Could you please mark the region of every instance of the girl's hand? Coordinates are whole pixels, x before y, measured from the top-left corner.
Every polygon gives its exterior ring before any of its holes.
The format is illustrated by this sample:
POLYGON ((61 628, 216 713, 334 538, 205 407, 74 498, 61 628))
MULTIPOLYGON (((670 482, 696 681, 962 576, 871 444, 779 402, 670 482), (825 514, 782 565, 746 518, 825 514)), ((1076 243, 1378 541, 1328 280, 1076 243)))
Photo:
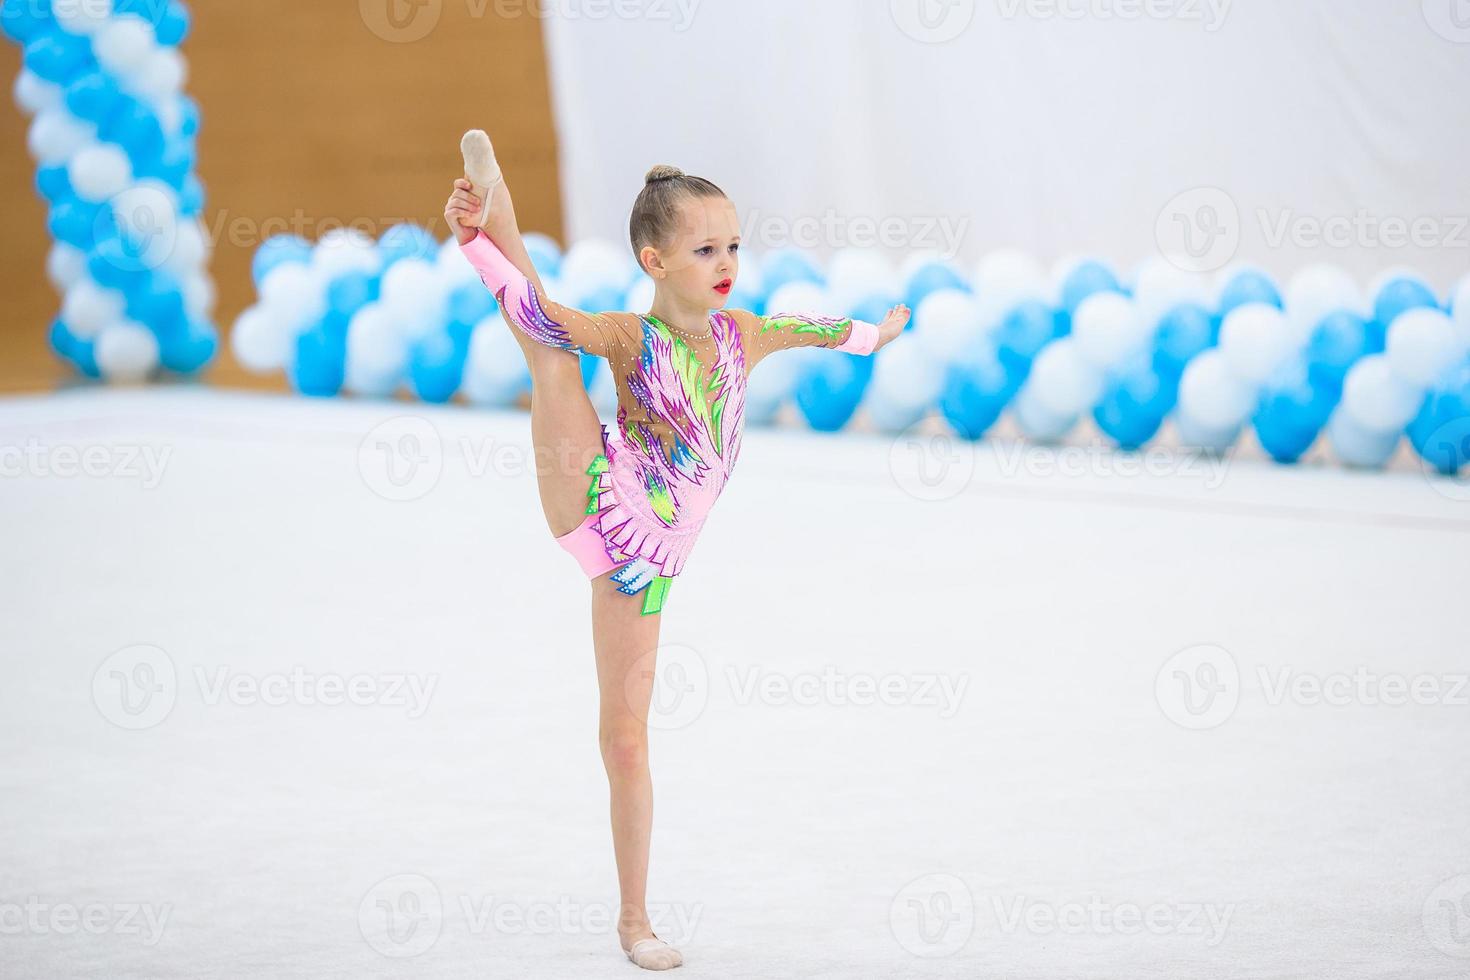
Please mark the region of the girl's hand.
POLYGON ((882 322, 877 325, 879 330, 879 338, 874 348, 875 352, 896 338, 903 332, 910 317, 909 308, 903 304, 898 304, 887 313, 882 322))
POLYGON ((464 245, 476 237, 483 201, 472 192, 472 185, 469 180, 462 178, 454 182, 455 189, 446 203, 444 214, 446 220, 455 234, 460 245, 464 245))

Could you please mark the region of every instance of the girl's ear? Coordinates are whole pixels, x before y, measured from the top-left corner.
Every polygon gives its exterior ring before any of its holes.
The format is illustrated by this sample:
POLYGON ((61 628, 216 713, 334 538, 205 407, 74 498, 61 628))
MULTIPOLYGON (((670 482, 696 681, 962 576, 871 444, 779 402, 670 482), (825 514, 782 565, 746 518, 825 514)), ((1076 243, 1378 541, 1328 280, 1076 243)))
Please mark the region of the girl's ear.
POLYGON ((645 271, 651 278, 659 279, 667 275, 656 248, 646 244, 639 252, 639 260, 645 271))

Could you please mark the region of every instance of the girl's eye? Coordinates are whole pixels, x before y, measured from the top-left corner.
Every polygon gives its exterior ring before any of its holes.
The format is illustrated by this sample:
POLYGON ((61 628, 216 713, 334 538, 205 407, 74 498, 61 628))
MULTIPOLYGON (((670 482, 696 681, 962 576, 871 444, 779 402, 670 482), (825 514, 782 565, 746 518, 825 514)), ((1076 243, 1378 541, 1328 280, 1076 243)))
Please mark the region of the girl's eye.
POLYGON ((705 255, 712 254, 713 246, 706 245, 696 250, 698 255, 705 255))
POLYGON ((739 248, 739 243, 735 243, 730 246, 730 251, 732 254, 738 252, 739 248))

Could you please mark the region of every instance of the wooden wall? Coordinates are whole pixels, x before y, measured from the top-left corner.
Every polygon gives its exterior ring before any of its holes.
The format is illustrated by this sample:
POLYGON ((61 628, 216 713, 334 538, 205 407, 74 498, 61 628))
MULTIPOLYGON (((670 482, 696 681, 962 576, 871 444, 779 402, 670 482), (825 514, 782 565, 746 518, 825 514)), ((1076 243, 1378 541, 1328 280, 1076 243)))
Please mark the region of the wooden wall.
MULTIPOLYGON (((228 352, 227 328, 255 296, 248 269, 256 246, 273 231, 299 231, 312 241, 334 225, 353 224, 379 232, 399 220, 420 221, 444 238, 442 205, 460 171, 458 141, 464 129, 489 130, 515 197, 522 228, 562 236, 555 141, 540 20, 530 12, 536 5, 484 3, 468 0, 190 0, 195 25, 183 49, 191 67, 187 90, 201 105, 200 172, 206 188, 206 225, 215 248, 211 267, 220 294, 215 320, 225 338, 217 362, 204 376, 209 383, 285 389, 283 379, 254 377, 237 366, 228 352)), ((35 166, 25 149, 27 119, 8 97, 0 111, 0 206, 7 225, 0 237, 0 294, 6 298, 0 321, 0 391, 44 390, 69 383, 74 374, 50 353, 44 337, 60 301, 43 272, 49 244, 43 204, 33 189, 35 166)), ((20 50, 12 43, 0 43, 0 75, 8 87, 20 69, 20 50)))

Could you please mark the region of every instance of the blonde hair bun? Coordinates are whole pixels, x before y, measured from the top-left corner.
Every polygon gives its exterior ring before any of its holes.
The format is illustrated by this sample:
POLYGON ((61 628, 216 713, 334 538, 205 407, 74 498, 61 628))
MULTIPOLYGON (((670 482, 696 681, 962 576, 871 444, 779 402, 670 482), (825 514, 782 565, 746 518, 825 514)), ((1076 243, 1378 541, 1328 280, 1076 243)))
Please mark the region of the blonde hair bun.
POLYGON ((685 176, 684 172, 676 167, 660 164, 653 167, 649 170, 645 176, 645 185, 661 180, 685 176))

